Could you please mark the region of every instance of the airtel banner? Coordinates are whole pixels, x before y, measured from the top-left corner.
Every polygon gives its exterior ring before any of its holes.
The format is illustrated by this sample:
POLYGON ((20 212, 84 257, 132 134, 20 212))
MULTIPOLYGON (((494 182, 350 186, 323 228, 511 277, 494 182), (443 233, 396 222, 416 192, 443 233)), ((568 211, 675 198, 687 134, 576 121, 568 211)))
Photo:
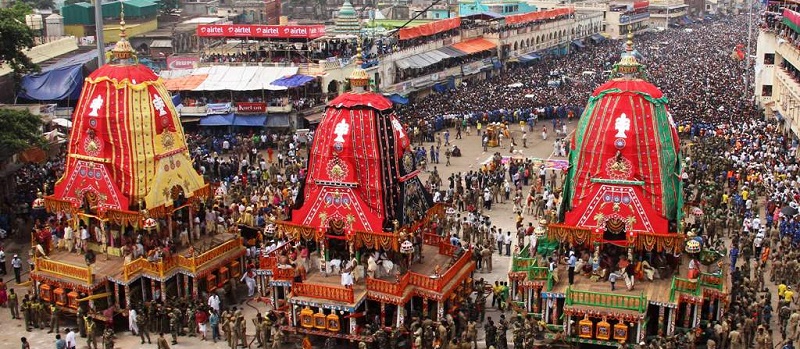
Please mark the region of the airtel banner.
POLYGON ((168 56, 167 59, 167 70, 180 69, 192 69, 197 67, 200 61, 199 57, 189 56, 168 56))
POLYGON ((229 24, 225 25, 217 24, 202 24, 197 26, 197 35, 200 37, 232 37, 255 38, 279 38, 286 39, 290 38, 313 39, 321 37, 325 35, 325 25, 307 25, 303 26, 295 25, 284 26, 272 25, 249 25, 229 24))

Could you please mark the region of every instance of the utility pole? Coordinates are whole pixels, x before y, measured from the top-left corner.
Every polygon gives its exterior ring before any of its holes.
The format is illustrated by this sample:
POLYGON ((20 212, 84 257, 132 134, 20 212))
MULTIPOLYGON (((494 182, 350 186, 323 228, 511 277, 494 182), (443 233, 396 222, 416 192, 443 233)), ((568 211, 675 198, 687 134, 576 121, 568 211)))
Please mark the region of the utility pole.
POLYGON ((103 33, 103 22, 102 5, 101 0, 94 0, 94 9, 95 19, 96 33, 95 37, 96 41, 96 45, 98 53, 98 67, 104 65, 105 61, 105 51, 103 33))

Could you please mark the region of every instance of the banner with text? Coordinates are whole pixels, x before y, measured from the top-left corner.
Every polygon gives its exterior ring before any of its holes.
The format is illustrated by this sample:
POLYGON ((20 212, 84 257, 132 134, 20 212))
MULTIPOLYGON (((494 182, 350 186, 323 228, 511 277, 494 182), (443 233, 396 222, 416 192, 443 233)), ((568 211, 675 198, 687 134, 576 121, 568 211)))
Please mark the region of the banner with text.
POLYGON ((236 109, 237 113, 266 113, 266 104, 257 102, 236 102, 236 109))
POLYGON ((202 24, 197 26, 197 35, 200 37, 227 37, 260 38, 267 38, 290 39, 294 38, 301 39, 315 39, 325 35, 325 25, 288 25, 284 26, 274 25, 255 25, 233 24, 222 25, 220 24, 202 24))

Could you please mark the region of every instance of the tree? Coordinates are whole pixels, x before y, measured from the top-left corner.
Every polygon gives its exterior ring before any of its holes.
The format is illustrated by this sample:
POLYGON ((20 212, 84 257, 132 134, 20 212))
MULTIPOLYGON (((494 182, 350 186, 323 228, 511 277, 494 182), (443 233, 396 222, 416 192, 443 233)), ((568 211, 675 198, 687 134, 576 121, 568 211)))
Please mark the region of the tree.
POLYGON ((21 2, 16 2, 11 8, 0 8, 0 65, 8 66, 14 71, 14 80, 18 87, 21 77, 25 74, 39 69, 24 52, 35 45, 34 40, 34 34, 30 28, 25 24, 25 15, 32 13, 31 7, 21 2))
POLYGON ((177 11, 180 7, 180 5, 179 0, 163 0, 160 2, 160 6, 161 14, 166 16, 167 15, 171 15, 177 11))
POLYGON ((0 127, 0 160, 6 159, 21 151, 25 150, 33 146, 43 146, 45 142, 40 128, 42 124, 40 117, 32 114, 27 110, 0 109, 0 121, 4 127, 0 127))
POLYGON ((20 0, 35 9, 54 9, 55 5, 53 0, 20 0))

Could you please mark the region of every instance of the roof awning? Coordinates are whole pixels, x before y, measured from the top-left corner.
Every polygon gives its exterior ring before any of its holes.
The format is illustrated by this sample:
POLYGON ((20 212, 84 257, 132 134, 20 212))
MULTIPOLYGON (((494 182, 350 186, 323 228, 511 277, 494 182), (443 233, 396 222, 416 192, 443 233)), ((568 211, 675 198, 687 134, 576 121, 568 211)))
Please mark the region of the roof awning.
POLYGON ((434 50, 407 57, 396 61, 397 67, 401 69, 415 68, 416 69, 424 68, 431 65, 438 63, 445 59, 452 58, 446 53, 438 50, 434 50))
POLYGON ((598 44, 604 41, 606 39, 600 34, 594 34, 589 38, 596 44, 598 44))
POLYGON ((150 45, 150 48, 172 48, 172 41, 170 40, 153 40, 150 45))
POLYGON ((579 48, 585 48, 585 47, 584 43, 579 40, 574 40, 573 39, 572 44, 579 48))
POLYGON ((472 54, 497 48, 495 44, 488 40, 480 38, 474 39, 460 42, 453 45, 451 47, 467 54, 472 54))
POLYGON ((193 123, 198 122, 202 119, 199 117, 181 117, 180 119, 181 123, 193 123))
POLYGON ((386 97, 395 104, 399 104, 404 105, 408 104, 409 100, 408 98, 396 93, 388 96, 386 97))
POLYGON ((449 46, 445 47, 443 47, 439 49, 438 50, 449 56, 454 58, 463 56, 466 54, 465 53, 449 46))
POLYGON ((182 77, 174 78, 168 78, 164 79, 164 84, 168 91, 191 91, 204 82, 208 75, 206 74, 202 74, 200 75, 190 75, 182 77))
POLYGON ((293 88, 301 86, 306 84, 316 79, 311 76, 299 74, 283 77, 273 81, 271 84, 275 86, 280 86, 289 88, 293 88))
POLYGON ((234 122, 235 116, 231 113, 232 114, 221 115, 219 114, 209 115, 205 117, 200 120, 200 126, 232 126, 234 122))
POLYGON ((324 114, 321 111, 320 113, 316 113, 308 115, 307 114, 304 118, 311 124, 316 124, 320 123, 322 119, 324 114))
POLYGON ((266 121, 267 117, 266 115, 236 115, 233 122, 233 126, 259 127, 263 127, 266 121))
POLYGON ((290 127, 289 118, 288 114, 269 114, 266 120, 265 126, 272 128, 283 128, 290 127))
POLYGON ((535 53, 530 53, 528 54, 522 55, 518 57, 519 61, 523 63, 526 63, 531 61, 540 60, 541 58, 541 56, 535 53))

